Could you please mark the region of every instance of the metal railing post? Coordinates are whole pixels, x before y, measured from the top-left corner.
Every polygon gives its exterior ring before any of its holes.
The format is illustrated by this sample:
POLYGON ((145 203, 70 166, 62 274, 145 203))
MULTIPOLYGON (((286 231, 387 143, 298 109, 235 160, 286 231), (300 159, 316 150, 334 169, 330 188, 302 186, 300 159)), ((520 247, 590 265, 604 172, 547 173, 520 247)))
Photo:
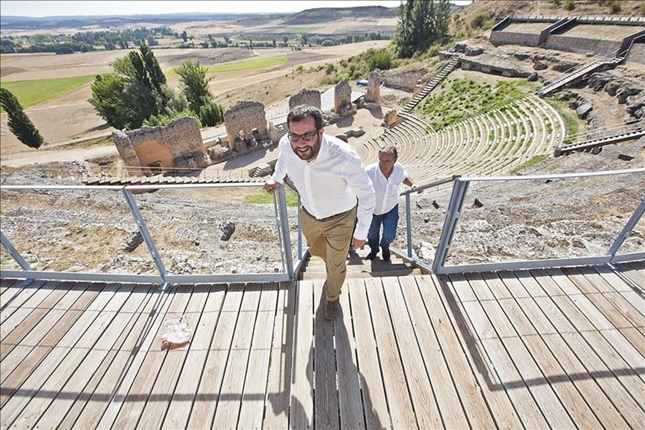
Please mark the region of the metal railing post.
POLYGON ((455 230, 462 210, 465 196, 469 185, 469 181, 465 181, 460 178, 455 178, 449 207, 447 212, 439 242, 435 255, 432 267, 434 273, 440 274, 440 268, 444 266, 449 247, 453 239, 455 230))
POLYGON ((161 289, 165 290, 169 285, 166 279, 167 272, 157 250, 151 235, 148 230, 144 220, 138 208, 136 200, 130 191, 124 186, 121 191, 128 205, 141 234, 152 257, 155 265, 160 275, 162 283, 161 289))
POLYGON ((407 255, 410 259, 412 256, 412 233, 411 210, 411 202, 410 193, 405 194, 406 214, 406 223, 407 245, 407 255))
POLYGON ((32 270, 29 264, 21 255, 5 235, 5 234, 0 231, 0 235, 1 243, 23 270, 28 272, 32 270))
POLYGON ((645 212, 645 198, 634 212, 613 243, 607 252, 606 255, 610 256, 610 262, 611 264, 618 250, 622 245, 634 228, 645 212))
POLYGON ((278 223, 281 235, 282 250, 284 257, 285 270, 290 280, 294 280, 295 276, 294 271, 293 259, 292 255, 289 231, 288 216, 286 198, 286 193, 283 185, 277 188, 277 196, 276 194, 278 223))

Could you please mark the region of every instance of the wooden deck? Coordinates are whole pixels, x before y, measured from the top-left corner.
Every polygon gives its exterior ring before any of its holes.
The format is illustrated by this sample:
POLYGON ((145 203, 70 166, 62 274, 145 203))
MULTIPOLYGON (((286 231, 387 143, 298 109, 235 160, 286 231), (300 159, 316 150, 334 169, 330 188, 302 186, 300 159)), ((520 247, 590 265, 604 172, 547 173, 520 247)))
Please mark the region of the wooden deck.
POLYGON ((349 278, 342 296, 342 314, 331 324, 321 316, 322 280, 303 280, 293 284, 181 285, 162 292, 149 285, 34 282, 24 287, 19 280, 1 280, 0 418, 2 428, 99 428, 103 429, 306 428, 326 429, 431 428, 645 428, 645 262, 619 265, 617 272, 602 268, 510 272, 444 277, 431 275, 349 278), (161 350, 160 329, 167 314, 186 314, 193 332, 190 345, 169 351, 161 350))

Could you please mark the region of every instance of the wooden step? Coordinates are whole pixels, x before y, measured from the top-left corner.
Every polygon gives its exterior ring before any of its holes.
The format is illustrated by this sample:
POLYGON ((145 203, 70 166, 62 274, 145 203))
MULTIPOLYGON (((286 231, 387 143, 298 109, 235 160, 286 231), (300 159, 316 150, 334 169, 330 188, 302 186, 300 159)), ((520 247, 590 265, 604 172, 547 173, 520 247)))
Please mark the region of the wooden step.
MULTIPOLYGON (((396 276, 418 275, 422 274, 421 270, 413 267, 392 253, 390 261, 383 261, 380 257, 380 253, 375 260, 364 260, 369 252, 369 247, 365 249, 351 252, 348 256, 347 265, 347 278, 358 278, 373 277, 396 276)), ((324 279, 326 276, 325 264, 321 258, 312 256, 309 259, 304 269, 301 273, 299 279, 303 280, 308 279, 324 279)))

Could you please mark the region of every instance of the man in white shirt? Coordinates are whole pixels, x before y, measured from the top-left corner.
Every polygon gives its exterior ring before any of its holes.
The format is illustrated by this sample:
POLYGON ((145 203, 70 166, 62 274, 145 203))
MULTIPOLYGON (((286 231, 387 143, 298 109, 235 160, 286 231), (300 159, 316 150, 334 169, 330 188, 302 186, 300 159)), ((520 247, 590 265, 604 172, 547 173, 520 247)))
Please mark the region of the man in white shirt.
POLYGON ((399 194, 399 188, 401 183, 414 187, 413 183, 402 165, 397 162, 398 154, 396 147, 391 145, 380 150, 378 155, 379 161, 366 167, 366 172, 373 184, 376 195, 376 203, 368 233, 368 244, 371 250, 366 259, 371 260, 375 259, 379 251, 379 244, 382 251, 382 258, 385 262, 390 260, 390 251, 389 247, 396 235, 399 216, 398 210, 399 194), (381 226, 383 227, 382 235, 380 234, 381 226))
POLYGON ((339 297, 346 275, 346 259, 350 243, 357 249, 365 244, 375 202, 375 193, 360 158, 352 147, 338 138, 324 134, 324 120, 321 110, 313 106, 301 105, 293 108, 287 116, 288 134, 282 137, 278 146, 280 150, 274 173, 264 186, 267 192, 272 193, 281 185, 286 175, 292 180, 301 198, 302 206, 299 211, 299 220, 312 255, 319 256, 325 261, 327 275, 325 283, 326 297, 325 319, 333 320, 339 312, 339 297))

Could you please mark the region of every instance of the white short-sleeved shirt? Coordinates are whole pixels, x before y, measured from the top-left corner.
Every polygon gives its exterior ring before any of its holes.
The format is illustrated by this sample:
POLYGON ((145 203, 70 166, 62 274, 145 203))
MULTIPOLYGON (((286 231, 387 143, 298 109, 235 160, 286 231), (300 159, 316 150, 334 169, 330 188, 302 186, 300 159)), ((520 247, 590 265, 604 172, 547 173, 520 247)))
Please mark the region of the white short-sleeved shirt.
POLYGON ((396 162, 393 167, 393 171, 387 179, 379 169, 378 162, 366 166, 366 171, 373 185, 376 195, 376 202, 374 212, 375 215, 381 215, 386 213, 393 209, 399 202, 400 186, 408 176, 404 168, 400 163, 396 162))

